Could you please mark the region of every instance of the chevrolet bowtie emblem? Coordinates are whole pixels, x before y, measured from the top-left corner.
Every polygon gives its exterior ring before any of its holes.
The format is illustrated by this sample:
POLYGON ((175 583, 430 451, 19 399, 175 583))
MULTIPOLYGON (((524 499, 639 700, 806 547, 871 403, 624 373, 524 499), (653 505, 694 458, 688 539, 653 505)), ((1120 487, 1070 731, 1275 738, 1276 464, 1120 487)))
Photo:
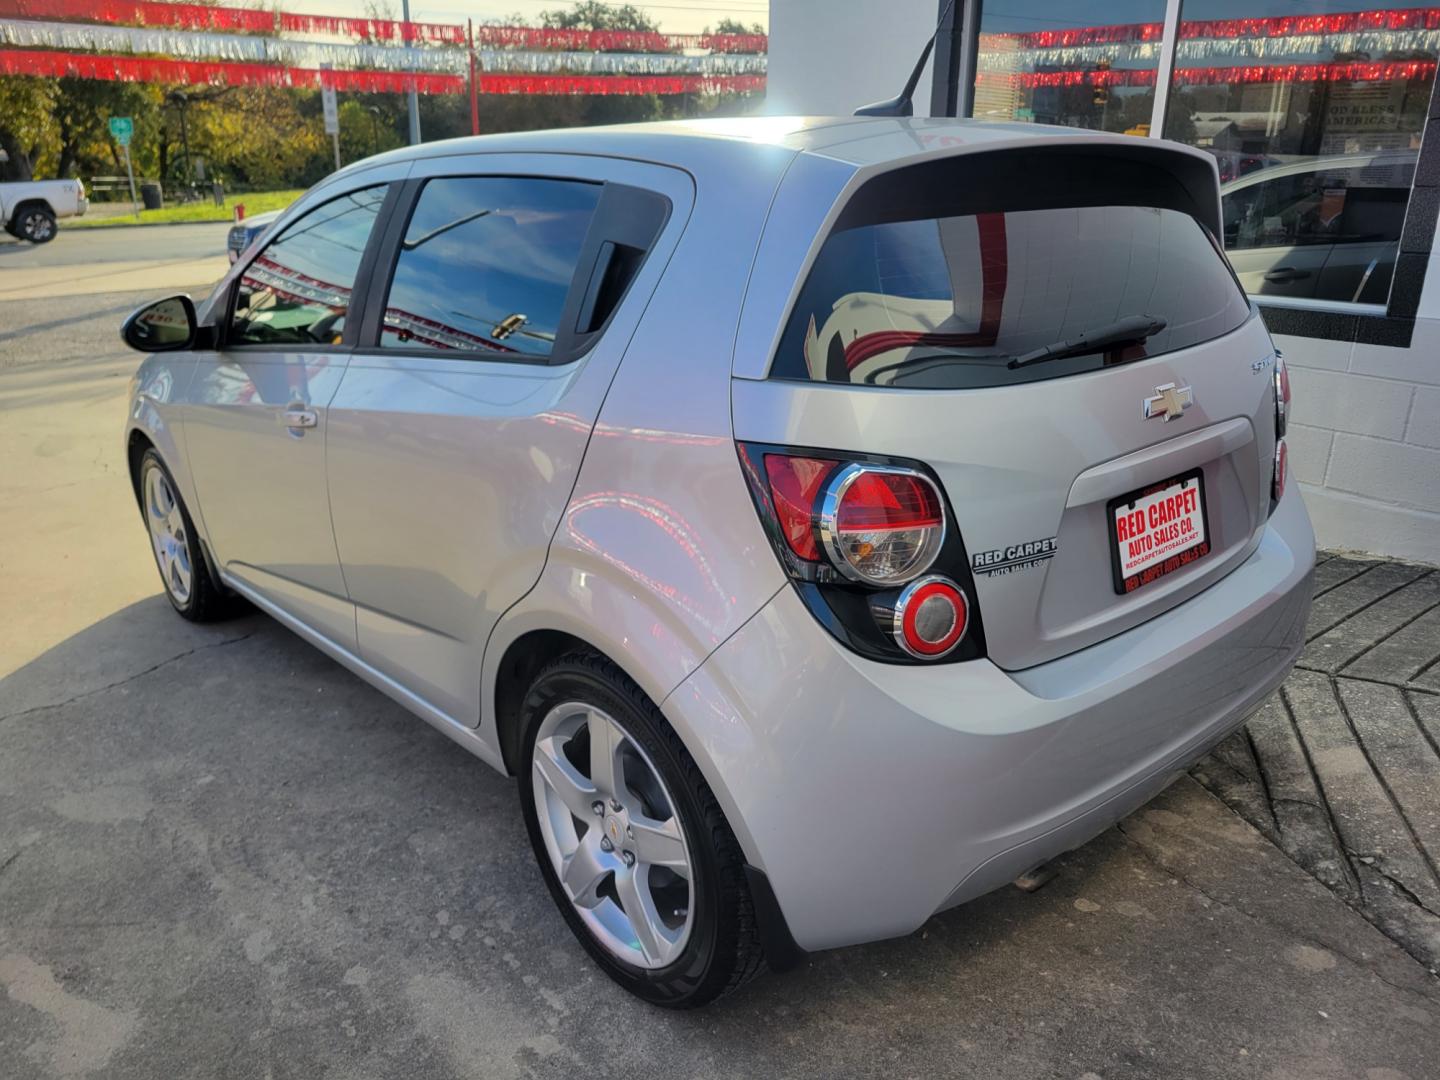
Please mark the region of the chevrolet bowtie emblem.
POLYGON ((1191 386, 1177 387, 1174 383, 1157 386, 1155 396, 1144 399, 1142 403, 1143 417, 1147 419, 1161 417, 1167 422, 1180 417, 1195 402, 1191 386))

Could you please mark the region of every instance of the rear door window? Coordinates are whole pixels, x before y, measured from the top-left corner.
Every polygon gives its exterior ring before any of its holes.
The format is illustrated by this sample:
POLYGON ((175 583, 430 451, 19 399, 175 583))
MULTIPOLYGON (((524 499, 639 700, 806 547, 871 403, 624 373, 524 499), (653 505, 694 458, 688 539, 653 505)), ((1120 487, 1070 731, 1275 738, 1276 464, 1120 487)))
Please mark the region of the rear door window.
POLYGON ((400 248, 381 327, 380 347, 481 359, 545 359, 551 354, 587 234, 603 189, 602 185, 580 181, 515 177, 461 177, 429 180, 420 194, 400 248))
POLYGON ((1211 235, 1195 218, 1179 210, 1145 206, 1099 206, 1019 210, 859 224, 837 230, 825 240, 783 334, 771 377, 905 388, 974 388, 1006 385, 1093 370, 1199 344, 1235 330, 1249 316, 1249 305, 1211 235), (1046 349, 1063 354, 1035 362, 1046 349))

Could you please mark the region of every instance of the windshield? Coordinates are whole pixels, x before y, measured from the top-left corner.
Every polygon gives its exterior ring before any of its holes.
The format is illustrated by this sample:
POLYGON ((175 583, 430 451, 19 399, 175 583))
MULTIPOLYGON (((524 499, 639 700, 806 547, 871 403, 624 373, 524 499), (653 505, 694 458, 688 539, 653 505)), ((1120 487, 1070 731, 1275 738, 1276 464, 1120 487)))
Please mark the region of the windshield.
POLYGON ((1192 216, 1178 210, 1138 206, 1092 206, 999 212, 855 225, 829 235, 802 289, 772 368, 772 377, 907 388, 975 388, 1054 378, 1184 348, 1227 334, 1246 320, 1250 307, 1212 238, 1192 216), (1095 345, 1036 363, 1010 364, 1043 349, 1082 341, 1095 345), (1147 335, 1107 333, 1117 325, 1159 327, 1147 335))

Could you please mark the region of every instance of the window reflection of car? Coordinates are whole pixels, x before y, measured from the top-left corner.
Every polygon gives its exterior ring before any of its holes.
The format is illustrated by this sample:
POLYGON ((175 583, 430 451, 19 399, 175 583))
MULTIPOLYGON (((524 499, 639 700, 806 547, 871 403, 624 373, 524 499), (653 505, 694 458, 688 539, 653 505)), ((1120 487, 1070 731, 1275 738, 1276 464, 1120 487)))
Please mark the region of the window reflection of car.
POLYGON ((236 222, 230 229, 227 235, 227 252, 229 261, 232 265, 283 211, 278 210, 253 215, 236 222))
POLYGON ((1246 291, 1253 294, 1383 304, 1387 298, 1395 264, 1416 157, 1415 150, 1390 150, 1302 160, 1254 172, 1222 186, 1225 250, 1246 291))

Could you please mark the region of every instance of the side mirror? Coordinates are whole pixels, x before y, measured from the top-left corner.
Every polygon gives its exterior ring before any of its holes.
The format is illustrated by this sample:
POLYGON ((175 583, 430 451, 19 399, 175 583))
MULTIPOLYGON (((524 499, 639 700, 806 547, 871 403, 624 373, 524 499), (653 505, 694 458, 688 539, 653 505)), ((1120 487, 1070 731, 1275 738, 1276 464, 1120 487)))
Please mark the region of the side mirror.
POLYGON ((129 347, 143 352, 157 352, 187 349, 195 346, 198 335, 196 308, 188 295, 180 295, 151 303, 136 310, 125 321, 121 330, 121 337, 129 347))

